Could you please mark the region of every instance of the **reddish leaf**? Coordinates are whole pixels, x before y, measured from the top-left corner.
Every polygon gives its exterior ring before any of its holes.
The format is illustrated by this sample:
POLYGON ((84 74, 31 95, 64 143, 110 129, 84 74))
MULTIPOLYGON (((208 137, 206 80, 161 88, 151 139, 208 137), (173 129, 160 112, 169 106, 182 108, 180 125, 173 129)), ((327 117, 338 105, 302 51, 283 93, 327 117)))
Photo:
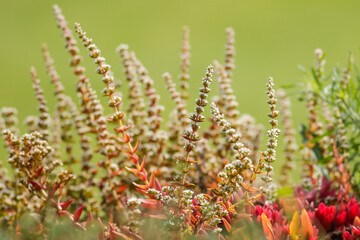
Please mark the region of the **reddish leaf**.
POLYGON ((17 224, 16 229, 16 236, 21 236, 22 235, 21 230, 21 225, 19 224, 17 224))
POLYGON ((334 222, 335 227, 339 227, 344 226, 345 223, 347 218, 347 212, 342 212, 341 214, 337 214, 335 217, 334 222))
POLYGON ((157 200, 153 199, 142 199, 141 201, 141 205, 145 208, 152 209, 156 209, 160 207, 160 203, 157 200))
POLYGON ((78 222, 79 219, 85 206, 86 205, 82 205, 79 209, 78 208, 73 216, 75 222, 78 222))
POLYGON ((117 227, 120 229, 120 233, 121 232, 127 236, 131 237, 130 238, 130 239, 137 240, 143 240, 143 238, 142 237, 138 235, 133 232, 131 232, 128 228, 120 226, 117 227))
POLYGON ((86 230, 86 228, 81 224, 77 222, 75 222, 74 225, 79 228, 83 230, 86 230))
POLYGON ((93 222, 93 217, 91 212, 90 211, 87 219, 87 220, 85 224, 85 228, 86 227, 92 224, 93 222))
POLYGON ((119 151, 129 154, 127 155, 131 155, 133 153, 127 149, 118 148, 118 150, 121 150, 119 151))
POLYGON ((346 231, 345 227, 344 227, 342 232, 343 234, 342 239, 345 240, 352 240, 353 238, 350 233, 346 231))
POLYGON ((145 169, 146 160, 146 156, 144 156, 143 160, 140 167, 140 171, 143 171, 144 167, 145 169))
POLYGON ((71 214, 69 212, 65 211, 60 211, 58 212, 60 216, 69 216, 67 217, 71 218, 71 214))
POLYGON ((100 225, 101 229, 101 233, 98 234, 98 240, 105 240, 105 227, 100 218, 98 216, 98 221, 100 225))
POLYGON ((32 180, 29 179, 28 182, 29 183, 34 187, 36 191, 39 191, 44 188, 36 181, 32 180))
POLYGON ((59 204, 62 209, 62 210, 66 210, 68 207, 75 199, 72 199, 64 203, 61 203, 59 204))
POLYGON ((357 215, 359 211, 359 203, 357 203, 355 204, 349 209, 348 214, 348 218, 351 222, 351 224, 357 215))
POLYGON ((128 143, 130 140, 130 136, 128 134, 124 133, 124 138, 123 139, 119 138, 117 138, 118 141, 122 143, 128 143))
POLYGON ((149 188, 155 188, 155 170, 153 170, 152 174, 149 181, 149 188))
POLYGON ((158 180, 156 178, 155 180, 155 189, 161 192, 162 192, 162 189, 160 184, 158 180))
POLYGON ((140 172, 136 169, 135 168, 131 168, 125 167, 128 171, 133 173, 135 175, 140 178, 141 174, 141 172, 140 172))
POLYGON ((110 240, 117 240, 121 239, 130 240, 130 238, 129 238, 125 235, 121 233, 115 231, 115 229, 109 222, 110 234, 110 240))
POLYGON ((59 183, 58 185, 54 186, 49 192, 49 196, 48 194, 49 198, 52 198, 57 190, 59 189, 60 185, 59 183))
POLYGON ((130 142, 130 136, 126 133, 124 133, 124 139, 126 143, 130 142))
POLYGON ((114 177, 116 176, 124 170, 120 169, 118 170, 117 170, 113 172, 112 172, 111 176, 114 177))
POLYGON ((133 126, 131 125, 127 125, 129 126, 125 126, 121 128, 115 128, 113 129, 117 132, 124 132, 128 130, 133 126))
POLYGON ((127 186, 122 186, 120 187, 116 190, 120 193, 121 193, 129 187, 127 186))
POLYGON ((39 178, 39 177, 43 171, 44 167, 43 165, 42 167, 41 167, 35 171, 35 177, 36 179, 39 178))
POLYGON ((145 190, 148 190, 149 187, 146 185, 142 185, 134 183, 133 183, 137 188, 145 190))
POLYGON ((43 207, 45 206, 45 202, 43 202, 38 209, 37 212, 40 212, 43 207))
POLYGON ((131 153, 133 154, 129 154, 129 157, 131 160, 132 161, 136 164, 140 161, 139 160, 138 156, 134 153, 135 154, 131 153))
POLYGON ((137 169, 133 169, 131 168, 125 167, 127 170, 131 172, 135 175, 140 179, 143 181, 147 180, 146 179, 143 173, 138 171, 137 169))
MULTIPOLYGON (((136 190, 145 195, 147 195, 146 192, 147 194, 147 190, 143 190, 139 188, 136 188, 136 190)), ((152 197, 151 195, 150 197, 152 197)))
POLYGON ((136 145, 133 150, 133 153, 135 153, 140 145, 140 141, 139 139, 136 145))

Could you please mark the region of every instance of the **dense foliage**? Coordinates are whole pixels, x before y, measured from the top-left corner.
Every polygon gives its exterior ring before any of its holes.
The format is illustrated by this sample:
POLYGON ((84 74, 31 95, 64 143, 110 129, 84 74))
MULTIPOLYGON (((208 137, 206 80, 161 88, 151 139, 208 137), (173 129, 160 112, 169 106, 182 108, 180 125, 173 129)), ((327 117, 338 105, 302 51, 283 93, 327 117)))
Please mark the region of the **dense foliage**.
POLYGON ((197 82, 189 76, 190 56, 189 29, 184 27, 181 63, 180 89, 176 87, 170 73, 164 73, 163 78, 176 106, 167 123, 163 124, 163 106, 159 105, 159 96, 145 67, 127 45, 121 44, 116 50, 122 60, 128 88, 124 89, 119 80, 115 80, 108 64, 99 49, 77 22, 74 30, 96 66, 96 70, 105 86, 101 93, 107 101, 112 114, 106 115, 95 90, 85 73, 79 47, 59 7, 54 5, 55 17, 65 42, 66 49, 70 55, 70 64, 78 80, 76 88, 80 102, 76 104, 65 92, 46 45, 43 46, 45 68, 54 87, 57 106, 54 113, 50 113, 35 68, 31 67, 31 76, 38 105, 39 115, 29 117, 25 120, 29 133, 19 134, 16 108, 6 107, 1 109, 0 127, 3 131, 4 145, 8 152, 8 159, 14 174, 10 177, 5 167, 0 166, 0 218, 2 239, 96 239, 100 240, 133 239, 250 239, 258 238, 277 239, 357 239, 360 235, 360 212, 357 192, 360 186, 357 170, 360 165, 358 151, 360 143, 358 139, 360 121, 359 110, 358 81, 351 77, 353 59, 351 55, 344 71, 334 70, 328 75, 324 74, 325 54, 319 48, 315 52, 316 66, 306 76, 305 87, 300 94, 308 109, 308 122, 301 127, 302 144, 297 146, 296 135, 291 118, 290 101, 284 90, 275 91, 274 80, 269 76, 266 86, 269 124, 265 149, 261 151, 261 138, 264 127, 257 124, 253 117, 240 113, 232 85, 232 71, 234 67, 234 31, 230 28, 226 30, 225 64, 216 61, 205 69, 205 76, 197 82), (302 176, 301 185, 295 185, 291 175, 296 165, 294 159, 300 159, 302 176), (190 80, 192 85, 199 86, 199 93, 195 103, 187 100, 190 80), (276 158, 278 134, 284 134, 283 160, 276 158), (273 161, 282 161, 279 182, 273 180, 273 161), (219 96, 212 96, 210 85, 218 86, 219 96), (127 93, 127 107, 122 107, 122 96, 127 93), (194 107, 194 112, 188 113, 188 105, 194 107), (75 152, 76 148, 80 149, 80 156, 75 152), (278 116, 282 123, 278 124, 278 116))

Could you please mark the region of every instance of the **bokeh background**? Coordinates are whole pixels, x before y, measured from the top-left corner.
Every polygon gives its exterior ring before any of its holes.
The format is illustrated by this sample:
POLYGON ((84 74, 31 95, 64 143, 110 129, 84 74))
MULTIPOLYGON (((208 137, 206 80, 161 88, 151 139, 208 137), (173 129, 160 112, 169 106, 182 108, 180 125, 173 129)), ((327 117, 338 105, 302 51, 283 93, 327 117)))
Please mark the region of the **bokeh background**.
MULTIPOLYGON (((0 52, 1 83, 0 88, 0 106, 12 106, 18 108, 21 121, 28 115, 38 114, 29 72, 31 64, 36 67, 51 109, 55 106, 52 87, 46 74, 41 52, 41 44, 46 41, 58 72, 66 88, 66 92, 76 99, 75 84, 76 80, 68 64, 69 56, 64 47, 64 43, 52 13, 52 5, 56 3, 62 8, 70 27, 75 22, 81 23, 85 31, 91 36, 106 58, 117 78, 124 80, 121 62, 114 49, 121 43, 128 43, 148 69, 161 95, 161 103, 167 107, 167 114, 174 107, 161 76, 163 72, 168 71, 175 77, 180 73, 180 55, 182 26, 186 25, 190 26, 191 55, 191 90, 190 95, 194 98, 207 65, 215 59, 224 60, 225 28, 232 26, 236 32, 236 66, 233 85, 241 112, 253 115, 259 123, 266 124, 268 107, 266 103, 265 86, 268 76, 273 76, 277 87, 301 83, 303 75, 298 66, 311 67, 314 61, 313 50, 320 47, 327 53, 327 71, 334 67, 344 67, 349 51, 353 52, 356 59, 359 55, 360 32, 357 27, 360 22, 360 0, 305 0, 299 1, 279 0, 275 1, 267 0, 141 0, 65 0, 61 1, 45 0, 0 0, 0 52)), ((289 89, 293 102, 293 115, 296 128, 305 120, 307 114, 302 103, 296 102, 296 93, 299 89, 289 89)), ((85 57, 84 63, 94 88, 99 91, 103 88, 103 84, 95 73, 95 67, 90 59, 85 57)), ((0 156, 5 159, 5 152, 1 152, 0 156)), ((85 56, 84 48, 80 49, 85 56)), ((126 92, 126 84, 122 89, 126 92)))

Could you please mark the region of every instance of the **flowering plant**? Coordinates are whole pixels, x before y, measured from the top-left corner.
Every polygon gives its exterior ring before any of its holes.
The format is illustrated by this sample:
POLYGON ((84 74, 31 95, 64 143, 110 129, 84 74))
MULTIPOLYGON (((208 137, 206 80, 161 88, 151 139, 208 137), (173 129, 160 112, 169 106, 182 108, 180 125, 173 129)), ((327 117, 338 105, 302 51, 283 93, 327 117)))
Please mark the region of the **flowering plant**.
POLYGON ((170 73, 164 73, 163 77, 172 99, 176 105, 166 126, 162 114, 164 107, 159 104, 159 97, 148 71, 127 45, 121 44, 116 50, 122 60, 128 89, 124 89, 120 81, 114 77, 111 68, 93 39, 88 36, 79 23, 75 23, 75 32, 96 66, 96 70, 105 86, 101 93, 107 100, 108 109, 104 109, 98 96, 85 72, 79 47, 59 7, 54 5, 54 14, 65 41, 65 47, 70 56, 70 64, 77 79, 76 89, 79 97, 78 105, 66 93, 46 45, 42 48, 46 70, 54 87, 57 106, 54 114, 49 111, 35 68, 30 69, 40 115, 26 118, 28 133, 19 135, 16 109, 7 107, 1 109, 0 128, 3 132, 4 145, 8 152, 8 160, 14 176, 10 178, 5 167, 0 166, 0 218, 2 239, 95 239, 99 240, 132 239, 251 239, 255 238, 308 240, 325 239, 358 239, 360 235, 360 213, 357 190, 359 185, 357 177, 358 161, 357 141, 359 100, 357 93, 358 84, 351 77, 352 56, 342 75, 335 71, 331 79, 324 75, 324 53, 319 49, 315 50, 316 64, 311 73, 306 75, 306 88, 300 93, 309 111, 308 124, 302 126, 301 135, 304 142, 298 147, 291 119, 290 100, 283 89, 276 91, 273 78, 269 77, 266 84, 269 124, 265 149, 260 152, 262 128, 250 115, 240 114, 232 85, 234 62, 234 31, 230 28, 226 30, 225 64, 215 61, 206 68, 204 77, 197 82, 189 76, 190 58, 189 28, 184 27, 181 60, 180 86, 178 90, 170 73), (279 126, 283 128, 284 146, 280 177, 274 181, 273 161, 277 161, 279 126), (188 113, 188 89, 191 78, 191 84, 200 86, 193 113, 188 113), (301 159, 303 182, 296 186, 290 175, 295 165, 295 159, 301 159), (210 86, 216 84, 220 96, 213 96, 210 86), (126 91, 128 108, 123 107, 122 97, 126 91), (280 115, 282 124, 277 123, 280 115), (113 113, 105 114, 109 109, 113 113))

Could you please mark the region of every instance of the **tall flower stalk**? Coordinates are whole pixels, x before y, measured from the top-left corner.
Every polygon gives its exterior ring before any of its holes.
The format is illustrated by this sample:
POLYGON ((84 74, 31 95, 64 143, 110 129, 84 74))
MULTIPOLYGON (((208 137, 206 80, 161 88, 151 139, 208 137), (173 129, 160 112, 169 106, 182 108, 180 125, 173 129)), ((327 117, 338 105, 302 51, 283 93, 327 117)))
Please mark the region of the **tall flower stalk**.
POLYGON ((190 160, 190 154, 195 147, 195 143, 201 139, 197 131, 201 128, 199 123, 204 121, 205 117, 200 113, 204 113, 204 107, 206 107, 208 103, 207 98, 209 93, 211 89, 209 88, 212 81, 213 66, 209 65, 206 72, 205 76, 202 81, 203 87, 200 88, 199 97, 195 101, 196 105, 195 109, 195 113, 190 113, 189 117, 192 122, 190 125, 192 130, 185 130, 183 136, 187 140, 184 146, 186 152, 185 159, 183 159, 184 163, 184 167, 181 179, 181 184, 184 185, 186 181, 186 176, 189 170, 190 164, 197 161, 190 160))

